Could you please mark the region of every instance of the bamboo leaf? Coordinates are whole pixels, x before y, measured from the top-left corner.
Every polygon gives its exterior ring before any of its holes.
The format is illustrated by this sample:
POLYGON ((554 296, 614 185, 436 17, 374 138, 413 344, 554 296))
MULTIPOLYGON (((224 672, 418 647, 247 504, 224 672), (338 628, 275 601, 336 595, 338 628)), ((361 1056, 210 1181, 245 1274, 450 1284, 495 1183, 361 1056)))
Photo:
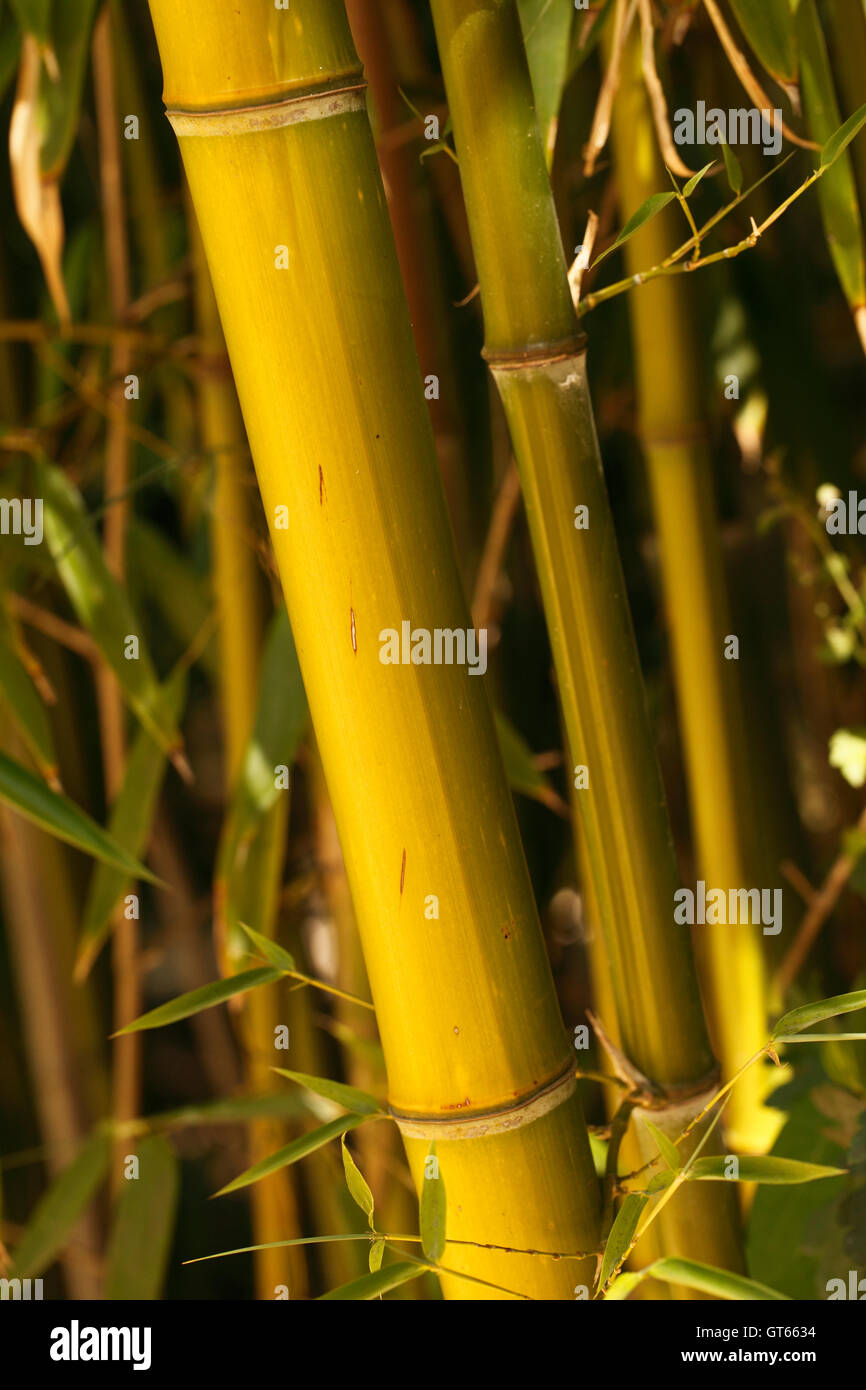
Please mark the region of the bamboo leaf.
POLYGON ((691 177, 685 185, 682 191, 685 198, 690 197, 692 193, 708 172, 708 171, 714 167, 715 161, 711 160, 691 177))
POLYGON ((319 1301, 336 1300, 372 1300, 418 1277, 425 1272, 424 1266, 405 1263, 395 1263, 374 1273, 368 1274, 321 1295, 319 1301))
POLYGON ((385 1247, 385 1240, 380 1238, 371 1243, 369 1254, 369 1268, 371 1273, 377 1273, 381 1268, 385 1247))
POLYGON ((281 1090, 271 1093, 225 1098, 182 1107, 174 1110, 149 1115, 135 1124, 148 1131, 167 1130, 190 1126, 221 1124, 233 1124, 259 1118, 288 1117, 307 1113, 301 1098, 296 1094, 281 1090))
POLYGON ((349 1192, 355 1202, 367 1217, 370 1229, 375 1231, 374 1220, 374 1202, 373 1195, 368 1185, 350 1152, 345 1142, 345 1134, 341 1134, 341 1149, 344 1171, 349 1192))
POLYGON ((725 1300, 746 1301, 759 1301, 763 1300, 786 1301, 786 1295, 748 1278, 692 1260, 673 1257, 667 1257, 653 1262, 641 1270, 620 1275, 606 1291, 606 1300, 623 1300, 645 1279, 649 1277, 725 1300))
POLYGON ((782 1016, 775 1025, 771 1037, 776 1038, 783 1033, 799 1033, 812 1025, 833 1017, 837 1017, 866 1007, 866 989, 831 997, 798 1007, 782 1016))
MULTIPOLYGON (((211 614, 211 607, 204 584, 186 557, 153 526, 133 516, 130 520, 128 552, 130 577, 137 597, 153 603, 168 629, 172 632, 184 651, 192 646, 211 614)), ((214 682, 218 677, 218 656, 216 643, 212 637, 201 650, 198 662, 214 682)))
POLYGON ((19 656, 15 634, 4 605, 0 601, 0 694, 7 705, 22 739, 45 781, 57 792, 61 791, 50 725, 45 705, 19 656))
POLYGON ((818 167, 827 168, 834 163, 866 123, 866 104, 862 104, 826 142, 822 149, 818 167))
POLYGON ((552 162, 560 107, 568 73, 572 29, 575 12, 572 6, 548 0, 517 0, 532 84, 536 113, 549 167, 552 162))
POLYGON ((774 1185, 790 1185, 809 1182, 829 1177, 844 1176, 847 1170, 783 1157, 744 1155, 737 1156, 738 1173, 735 1180, 726 1170, 728 1159, 723 1155, 698 1158, 689 1170, 689 1180, 723 1180, 760 1183, 774 1185))
POLYGON ((427 1158, 421 1190, 420 1205, 420 1231, 423 1253, 431 1262, 435 1263, 442 1259, 446 1246, 446 1218, 447 1214, 445 1186, 438 1169, 438 1160, 435 1160, 435 1143, 431 1147, 427 1158), (435 1161, 435 1174, 427 1171, 431 1158, 435 1161))
POLYGON ((739 25, 750 46, 768 72, 785 86, 796 82, 798 69, 796 36, 789 0, 730 0, 739 25))
MULTIPOLYGON (((138 732, 125 767, 123 782, 111 809, 108 828, 115 840, 132 856, 139 856, 147 844, 165 768, 164 753, 143 727, 138 732)), ((85 978, 109 933, 116 907, 130 886, 130 876, 107 866, 101 866, 94 872, 89 885, 73 978, 80 980, 85 978)), ((165 708, 172 718, 177 719, 184 702, 187 674, 181 669, 165 685, 165 708)))
POLYGON ((834 143, 840 135, 840 115, 828 53, 814 0, 800 0, 797 23, 801 52, 802 80, 805 108, 812 138, 825 147, 830 144, 832 158, 818 184, 818 194, 825 233, 832 260, 849 305, 856 312, 866 303, 866 267, 864 263, 863 232, 852 165, 843 143, 834 151, 834 143))
POLYGON ((493 711, 500 748, 509 784, 512 790, 526 795, 555 810, 565 809, 549 780, 536 766, 530 746, 509 720, 499 711, 493 711))
POLYGON ((137 1147, 139 1177, 125 1181, 116 1205, 108 1247, 104 1297, 108 1299, 154 1300, 160 1298, 173 1236, 179 1186, 178 1162, 171 1147, 163 1137, 151 1136, 141 1140, 137 1147))
POLYGON ((53 7, 52 44, 58 70, 53 77, 43 69, 39 94, 40 120, 44 133, 40 160, 44 177, 58 178, 67 162, 78 128, 82 92, 87 65, 91 32, 97 0, 64 0, 53 7))
POLYGON ((118 1031, 115 1036, 156 1028, 179 1021, 253 989, 276 982, 283 974, 271 967, 262 967, 241 972, 228 978, 223 978, 184 994, 148 1012, 118 1031))
POLYGON ((366 1116, 383 1113, 381 1104, 371 1095, 357 1088, 328 1079, 278 1068, 272 1068, 276 1073, 296 1082, 317 1094, 336 1102, 354 1114, 366 1116))
POLYGON ((89 631, 116 676, 127 703, 157 743, 182 768, 186 767, 180 752, 183 742, 173 719, 169 717, 150 657, 145 646, 141 624, 133 612, 124 589, 108 571, 79 492, 60 470, 41 458, 38 468, 46 540, 62 583, 82 625, 89 631), (125 658, 127 639, 134 636, 138 641, 138 658, 125 658))
POLYGON ((0 752, 0 799, 40 828, 87 854, 127 874, 153 882, 158 881, 153 874, 131 856, 82 810, 64 796, 51 790, 42 780, 20 764, 0 752))
POLYGON ((105 1177, 109 1164, 110 1144, 104 1133, 97 1133, 86 1141, 76 1157, 59 1175, 39 1202, 28 1226, 13 1255, 13 1274, 17 1277, 33 1277, 39 1275, 63 1248, 76 1223, 105 1177))
POLYGON ((624 1257, 630 1245, 648 1197, 642 1193, 633 1193, 626 1196, 621 1205, 613 1224, 605 1245, 598 1285, 603 1290, 613 1271, 624 1257))
POLYGON ((670 1169, 678 1172, 683 1165, 677 1148, 670 1138, 651 1122, 646 1120, 647 1127, 655 1140, 661 1154, 670 1169))
POLYGON ((738 197, 742 191, 743 183, 743 171, 740 162, 729 145, 723 142, 722 149, 726 172, 729 185, 733 193, 738 197))
POLYGON ((239 924, 261 955, 274 967, 282 971, 295 971, 296 967, 294 959, 289 952, 275 942, 241 922, 239 924))
POLYGON ((641 229, 644 225, 656 216, 678 196, 674 191, 651 194, 630 217, 612 245, 595 260, 594 265, 600 264, 607 256, 620 247, 641 229))
POLYGON ((214 1196, 221 1196, 252 1184, 278 1170, 290 1165, 327 1144, 331 1140, 348 1132, 364 1122, 366 1116, 346 1115, 336 1119, 317 1129, 303 1135, 280 1150, 255 1164, 217 1192, 214 1196))

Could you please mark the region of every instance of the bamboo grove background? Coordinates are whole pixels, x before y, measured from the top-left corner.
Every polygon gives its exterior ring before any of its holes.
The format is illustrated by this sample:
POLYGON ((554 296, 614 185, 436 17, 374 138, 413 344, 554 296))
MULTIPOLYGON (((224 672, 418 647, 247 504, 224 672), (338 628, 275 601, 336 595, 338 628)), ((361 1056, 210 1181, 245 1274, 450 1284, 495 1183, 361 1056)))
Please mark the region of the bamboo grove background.
POLYGON ((56 1298, 825 1298, 866 1274, 866 933, 866 555, 850 496, 866 492, 866 7, 861 0, 251 0, 0 0, 3 210, 0 255, 0 1277, 39 1278, 56 1298), (487 630, 488 672, 381 665, 376 633, 401 623, 487 630), (696 883, 781 893, 781 929, 676 922, 673 894, 696 883), (782 146, 676 144, 677 111, 781 108, 782 146), (20 500, 43 504, 37 535, 20 500), (828 524, 844 501, 848 533, 828 524))

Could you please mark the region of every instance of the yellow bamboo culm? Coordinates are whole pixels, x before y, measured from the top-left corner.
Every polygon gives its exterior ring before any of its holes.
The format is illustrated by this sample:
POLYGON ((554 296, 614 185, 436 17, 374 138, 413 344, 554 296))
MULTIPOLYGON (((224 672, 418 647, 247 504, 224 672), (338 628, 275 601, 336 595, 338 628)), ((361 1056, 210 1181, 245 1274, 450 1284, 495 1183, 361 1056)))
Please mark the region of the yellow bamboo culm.
MULTIPOLYGON (((659 545, 662 587, 667 614, 695 840, 697 869, 709 889, 753 888, 749 849, 749 781, 744 748, 737 662, 725 660, 725 639, 731 632, 706 428, 702 415, 698 348, 680 278, 660 277, 629 295, 641 436, 647 463, 659 545)), ((767 989, 760 924, 696 927, 696 945, 713 1038, 726 1078, 731 1076, 767 1041, 767 989)), ((669 182, 657 148, 649 100, 642 78, 640 33, 634 29, 625 44, 619 89, 612 116, 612 139, 622 222, 652 194, 664 190, 669 182)), ((755 1066, 735 1087, 725 1114, 729 1142, 740 1151, 761 1152, 771 1143, 781 1116, 764 1105, 768 1075, 755 1066)), ((630 275, 663 261, 677 243, 674 208, 647 223, 623 248, 630 275)))
POLYGON ((552 1258, 596 1249, 599 1197, 574 1076, 574 1054, 565 1036, 483 682, 465 665, 383 664, 381 634, 409 621, 415 629, 466 631, 469 625, 364 98, 363 81, 340 0, 296 0, 288 10, 217 0, 205 7, 182 0, 150 0, 165 76, 165 101, 179 142, 207 255, 346 863, 387 1065, 390 1098, 419 1188, 433 1140, 447 1194, 449 1239, 510 1247, 508 1252, 449 1243, 443 1264, 499 1287, 444 1277, 446 1296, 566 1298, 591 1281, 593 1261, 552 1258))

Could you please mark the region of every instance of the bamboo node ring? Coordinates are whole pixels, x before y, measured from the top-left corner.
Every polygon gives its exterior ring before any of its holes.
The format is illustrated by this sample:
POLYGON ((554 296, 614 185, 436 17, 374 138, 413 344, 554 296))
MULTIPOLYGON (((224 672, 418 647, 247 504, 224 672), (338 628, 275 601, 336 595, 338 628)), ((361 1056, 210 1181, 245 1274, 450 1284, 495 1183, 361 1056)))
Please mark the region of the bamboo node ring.
POLYGON ((337 88, 319 87, 290 95, 281 99, 240 107, 205 110, 167 108, 166 115, 178 137, 230 135, 281 127, 322 119, 365 109, 367 83, 361 82, 337 88))
POLYGON ((482 348, 482 356, 493 372, 537 369, 561 363, 581 356, 585 353, 588 339, 586 333, 580 332, 574 336, 551 344, 542 344, 522 350, 498 352, 482 348))
POLYGON ((402 1134, 409 1138, 457 1140, 484 1137, 508 1132, 525 1126, 553 1110, 572 1096, 576 1087, 575 1064, 570 1058, 568 1063, 553 1079, 501 1106, 466 1113, 459 1118, 448 1115, 424 1115, 403 1113, 391 1106, 390 1111, 402 1134))

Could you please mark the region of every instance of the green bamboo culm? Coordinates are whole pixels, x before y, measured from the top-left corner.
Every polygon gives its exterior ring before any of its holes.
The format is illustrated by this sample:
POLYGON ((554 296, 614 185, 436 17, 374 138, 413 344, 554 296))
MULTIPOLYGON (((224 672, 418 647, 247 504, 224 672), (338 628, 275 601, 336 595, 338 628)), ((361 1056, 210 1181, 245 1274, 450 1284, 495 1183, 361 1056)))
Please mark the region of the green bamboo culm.
MULTIPOLYGON (((685 283, 679 277, 660 277, 629 296, 640 431, 647 465, 658 537, 661 580, 670 637, 698 869, 708 888, 734 889, 755 887, 761 866, 750 848, 759 838, 750 820, 758 789, 750 788, 737 660, 726 660, 726 640, 732 633, 706 426, 703 416, 699 345, 690 316, 685 283)), ((699 926, 698 957, 716 1049, 727 1080, 763 1045, 767 1035, 767 982, 760 924, 699 926)), ((611 130, 622 223, 669 181, 656 144, 649 98, 642 77, 641 33, 634 26, 623 48, 620 81, 611 130)), ((754 1066, 733 1091, 725 1116, 728 1140, 738 1151, 763 1152, 771 1144, 781 1116, 764 1105, 768 1084, 774 1077, 754 1066)), ((676 246, 678 208, 673 207, 647 223, 624 247, 626 269, 633 275, 664 260, 676 246)))
MULTIPOLYGON (((678 874, 586 379, 583 336, 579 331, 533 99, 515 0, 433 0, 432 8, 476 260, 485 322, 485 351, 505 409, 521 479, 575 776, 578 801, 623 1047, 635 1065, 670 1097, 672 1130, 689 1110, 688 1096, 711 1087, 714 1070, 687 928, 673 920, 678 874)), ((743 1266, 734 1193, 718 1188, 677 1195, 659 1218, 666 1250, 737 1270, 743 1266)))
POLYGON ((591 1283, 593 1260, 553 1258, 597 1249, 599 1196, 574 1073, 484 686, 464 664, 386 664, 380 635, 407 620, 427 630, 469 628, 427 410, 355 53, 341 0, 293 0, 290 10, 233 1, 151 0, 169 114, 181 146, 292 626, 321 759, 341 840, 387 1067, 390 1105, 402 1131, 417 1188, 423 1186, 432 1141, 447 1196, 446 1268, 488 1283, 443 1275, 446 1296, 573 1298, 575 1285, 591 1283))

